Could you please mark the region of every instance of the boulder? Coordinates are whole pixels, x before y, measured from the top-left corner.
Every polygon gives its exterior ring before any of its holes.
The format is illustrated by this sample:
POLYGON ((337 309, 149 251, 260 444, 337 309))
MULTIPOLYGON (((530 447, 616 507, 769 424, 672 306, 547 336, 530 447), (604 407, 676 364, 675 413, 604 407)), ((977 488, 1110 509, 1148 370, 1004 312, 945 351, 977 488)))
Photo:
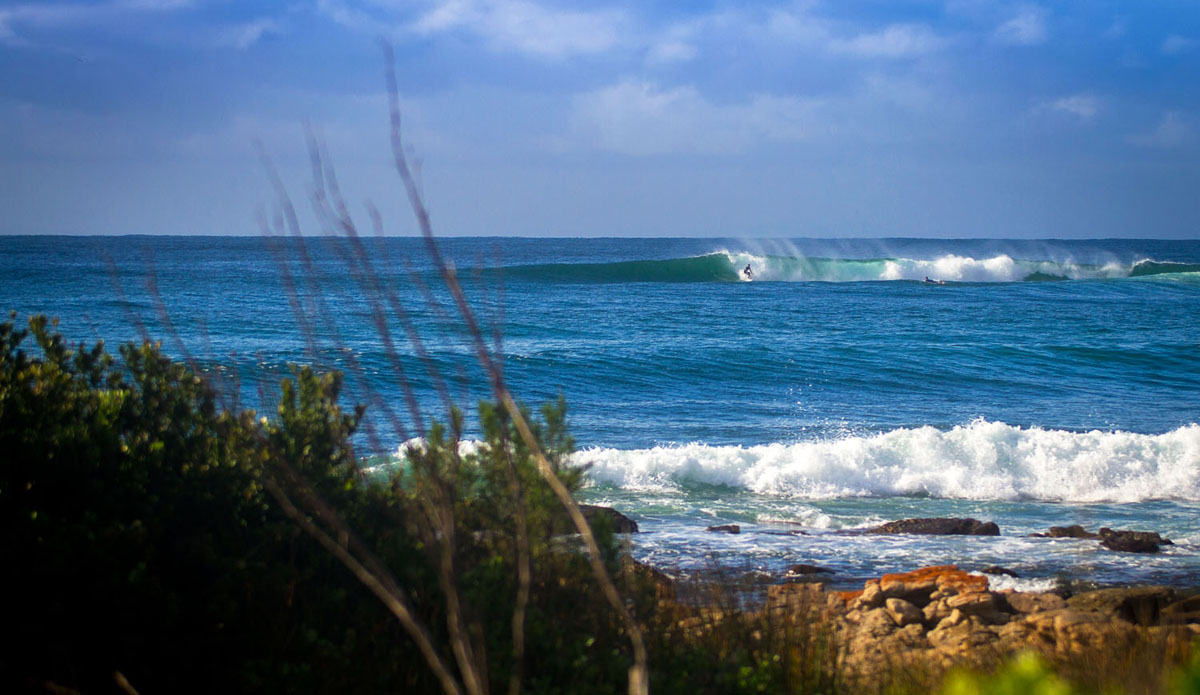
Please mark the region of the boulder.
POLYGON ((894 521, 865 530, 864 533, 877 534, 914 534, 937 535, 972 535, 995 536, 1000 534, 999 527, 993 522, 981 522, 975 519, 967 518, 917 518, 894 521))
POLYGON ((879 586, 886 598, 902 598, 922 608, 936 597, 939 598, 969 591, 985 591, 989 585, 986 577, 970 574, 953 565, 944 565, 922 568, 908 573, 884 574, 879 581, 879 586))
POLYGON ((651 586, 658 601, 675 601, 676 595, 675 580, 668 574, 645 563, 639 561, 624 553, 621 557, 621 567, 627 578, 639 583, 643 586, 651 586))
POLYGON ((820 575, 834 574, 833 570, 814 565, 800 563, 793 565, 788 569, 787 574, 789 578, 803 577, 812 579, 820 575))
POLYGON ((780 611, 789 615, 807 615, 816 610, 824 610, 831 603, 825 593, 823 584, 810 582, 790 582, 784 584, 769 586, 767 590, 766 601, 766 608, 770 611, 780 611))
POLYGON ((1200 624, 1200 595, 1194 595, 1170 604, 1162 609, 1161 615, 1163 623, 1176 624, 1200 624))
POLYGON ((1003 567, 995 565, 985 567, 978 571, 981 573, 998 576, 1008 576, 1014 578, 1020 578, 1020 575, 1013 571, 1003 567))
POLYGON ((1055 526, 1050 528, 1047 536, 1053 538, 1095 539, 1100 537, 1098 534, 1090 532, 1085 529, 1080 525, 1071 525, 1069 526, 1055 526))
POLYGON ((1125 552, 1152 553, 1159 552, 1160 546, 1171 544, 1169 540, 1163 538, 1156 532, 1146 532, 1119 530, 1114 530, 1107 528, 1101 528, 1099 534, 1103 546, 1113 550, 1125 552))
POLYGON ((897 626, 890 612, 885 608, 876 608, 861 612, 858 622, 858 634, 860 639, 867 638, 877 639, 889 635, 894 632, 897 626))
MULTIPOLYGON (((599 518, 607 518, 611 523, 615 533, 638 533, 638 526, 635 521, 616 510, 606 506, 580 504, 579 508, 590 525, 594 525, 599 518)), ((568 535, 577 533, 575 526, 564 509, 552 516, 551 525, 552 532, 556 535, 568 535)))
POLYGON ((1002 595, 1003 607, 1007 606, 1013 613, 1027 614, 1053 610, 1058 610, 1066 608, 1067 604, 1063 598, 1053 593, 1013 592, 1002 595))
POLYGON ((921 610, 911 603, 898 598, 890 598, 886 600, 885 607, 888 612, 891 616, 896 625, 902 627, 913 624, 918 624, 924 622, 924 616, 921 610))
POLYGON ((877 608, 884 605, 886 598, 881 589, 878 581, 872 580, 867 582, 862 592, 850 602, 850 607, 858 609, 869 608, 877 608))
POLYGON ((621 534, 639 533, 637 522, 616 510, 609 507, 593 505, 580 505, 581 510, 590 524, 594 524, 596 520, 601 517, 608 518, 612 523, 614 532, 621 534))
POLYGON ((1162 610, 1174 602, 1175 594, 1173 588, 1160 587, 1133 587, 1102 589, 1076 595, 1067 600, 1067 607, 1073 611, 1092 613, 1102 616, 1106 619, 1116 619, 1142 626, 1155 625, 1161 623, 1162 610))

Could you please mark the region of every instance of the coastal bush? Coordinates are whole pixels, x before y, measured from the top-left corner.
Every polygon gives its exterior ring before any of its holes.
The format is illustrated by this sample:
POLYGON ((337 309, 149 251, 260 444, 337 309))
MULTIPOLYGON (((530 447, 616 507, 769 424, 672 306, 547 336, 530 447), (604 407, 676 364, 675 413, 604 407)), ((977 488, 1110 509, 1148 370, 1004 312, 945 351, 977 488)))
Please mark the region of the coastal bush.
MULTIPOLYGON (((342 378, 301 368, 282 384, 278 413, 271 419, 225 410, 207 381, 151 344, 122 346, 117 361, 99 344, 72 350, 44 317, 34 317, 23 331, 12 321, 0 323, 0 540, 10 558, 5 572, 12 605, 5 626, 17 642, 0 655, 0 680, 16 690, 64 687, 95 693, 115 690, 117 673, 142 692, 312 692, 440 689, 406 632, 334 557, 310 541, 268 492, 273 485, 298 500, 308 495, 328 506, 408 598, 444 660, 452 664, 456 638, 468 640, 479 657, 485 692, 515 685, 524 692, 611 692, 624 682, 629 664, 627 637, 596 591, 587 563, 570 540, 550 535, 561 510, 502 408, 481 405, 482 440, 472 449, 461 447, 462 415, 432 429, 423 447, 408 447, 405 463, 384 479, 361 472, 350 441, 363 410, 345 412, 337 404, 342 378), (461 605, 460 626, 447 621, 450 593, 461 605), (521 625, 514 624, 514 599, 524 585, 521 625), (526 558, 529 574, 521 580, 517 558, 526 558)), ((570 490, 578 490, 583 473, 563 465, 572 448, 562 401, 544 409, 541 424, 524 412, 553 468, 570 490)), ((617 541, 606 521, 595 529, 609 569, 619 570, 617 541)))

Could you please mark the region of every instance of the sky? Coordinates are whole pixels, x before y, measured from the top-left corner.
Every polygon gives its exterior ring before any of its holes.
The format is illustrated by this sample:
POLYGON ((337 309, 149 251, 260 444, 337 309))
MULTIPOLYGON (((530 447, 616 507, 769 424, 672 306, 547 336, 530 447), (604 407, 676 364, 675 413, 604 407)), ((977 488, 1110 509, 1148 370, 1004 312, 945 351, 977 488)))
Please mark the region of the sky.
POLYGON ((310 214, 311 180, 305 132, 321 137, 358 224, 369 229, 368 203, 379 207, 386 234, 418 234, 392 164, 381 39, 393 45, 405 139, 438 235, 815 237, 1200 238, 1200 3, 1195 0, 1033 2, 990 0, 854 0, 785 2, 485 0, 101 0, 96 2, 0 0, 0 234, 260 234, 263 213, 269 221, 276 200, 258 148, 270 159, 300 210, 306 232, 321 233, 310 214))

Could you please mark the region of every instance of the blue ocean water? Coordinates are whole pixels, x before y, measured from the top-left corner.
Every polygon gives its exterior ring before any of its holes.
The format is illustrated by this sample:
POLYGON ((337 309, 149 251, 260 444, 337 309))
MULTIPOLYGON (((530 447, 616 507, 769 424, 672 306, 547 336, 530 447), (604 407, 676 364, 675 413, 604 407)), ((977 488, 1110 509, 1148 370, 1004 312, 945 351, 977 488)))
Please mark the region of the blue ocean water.
MULTIPOLYGON (((716 564, 778 577, 795 562, 823 565, 843 584, 928 564, 956 563, 970 570, 999 563, 1021 574, 1016 586, 1045 587, 1062 578, 1112 582, 1194 584, 1200 562, 1200 241, 821 240, 452 238, 440 240, 502 361, 511 390, 530 405, 566 396, 579 465, 589 465, 588 499, 615 506, 638 520, 643 532, 632 539, 634 554, 671 572, 688 573, 716 564), (864 537, 839 533, 895 518, 966 515, 1000 524, 999 538, 864 537), (1159 531, 1176 542, 1157 556, 1121 554, 1087 541, 1029 538, 1027 534, 1073 523, 1159 531), (739 536, 707 533, 707 525, 740 524, 739 536)), ((427 417, 445 417, 441 389, 467 408, 488 391, 468 337, 420 239, 366 239, 361 250, 379 279, 363 276, 357 248, 343 240, 204 237, 0 237, 0 309, 54 315, 72 340, 119 342, 153 336, 173 355, 191 355, 246 405, 267 411, 290 362, 315 362, 348 372, 347 400, 367 402, 375 427, 358 441, 364 454, 393 454, 415 431, 397 375, 401 370, 427 417), (383 415, 390 407, 406 423, 399 430, 383 415), (392 348, 379 328, 384 310, 392 348)))

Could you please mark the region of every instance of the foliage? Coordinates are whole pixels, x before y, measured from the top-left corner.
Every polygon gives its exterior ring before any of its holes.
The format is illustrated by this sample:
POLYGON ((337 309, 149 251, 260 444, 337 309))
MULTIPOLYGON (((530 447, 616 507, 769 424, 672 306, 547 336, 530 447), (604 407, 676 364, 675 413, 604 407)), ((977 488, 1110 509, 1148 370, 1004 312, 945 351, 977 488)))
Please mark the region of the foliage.
POLYGON ((941 691, 942 695, 1071 695, 1076 692, 1072 686, 1061 679, 1035 654, 1026 652, 1018 656, 994 674, 981 674, 964 671, 955 672, 949 675, 941 691))
MULTIPOLYGON (((533 571, 527 626, 526 690, 606 692, 622 681, 629 661, 621 632, 594 592, 586 564, 574 550, 550 534, 560 507, 536 472, 528 451, 498 407, 481 406, 483 441, 472 453, 460 454, 461 415, 431 432, 423 450, 409 450, 408 465, 384 483, 361 474, 349 440, 363 411, 345 412, 337 405, 341 376, 300 368, 284 383, 276 419, 225 410, 206 381, 149 344, 121 346, 119 362, 98 345, 71 349, 45 318, 34 317, 25 331, 6 321, 0 326, 0 541, 10 556, 5 573, 14 608, 5 623, 18 644, 0 654, 0 681, 22 689, 51 683, 97 693, 112 689, 117 670, 142 692, 432 690, 438 688, 404 632, 347 570, 299 531, 263 489, 284 468, 297 474, 342 517, 412 598, 415 610, 447 655, 446 590, 462 591, 469 631, 486 655, 493 689, 501 688, 514 668, 512 623, 517 508, 525 509, 533 571), (438 540, 430 530, 450 535, 455 566, 451 588, 438 577, 438 540), (449 528, 431 528, 428 521, 441 501, 450 505, 449 528), (513 505, 513 471, 523 493, 522 505, 513 505)), ((581 473, 562 465, 573 444, 566 434, 563 403, 543 409, 544 421, 535 428, 554 467, 572 490, 580 487, 581 473)), ((605 548, 615 567, 617 544, 608 532, 605 548)))

